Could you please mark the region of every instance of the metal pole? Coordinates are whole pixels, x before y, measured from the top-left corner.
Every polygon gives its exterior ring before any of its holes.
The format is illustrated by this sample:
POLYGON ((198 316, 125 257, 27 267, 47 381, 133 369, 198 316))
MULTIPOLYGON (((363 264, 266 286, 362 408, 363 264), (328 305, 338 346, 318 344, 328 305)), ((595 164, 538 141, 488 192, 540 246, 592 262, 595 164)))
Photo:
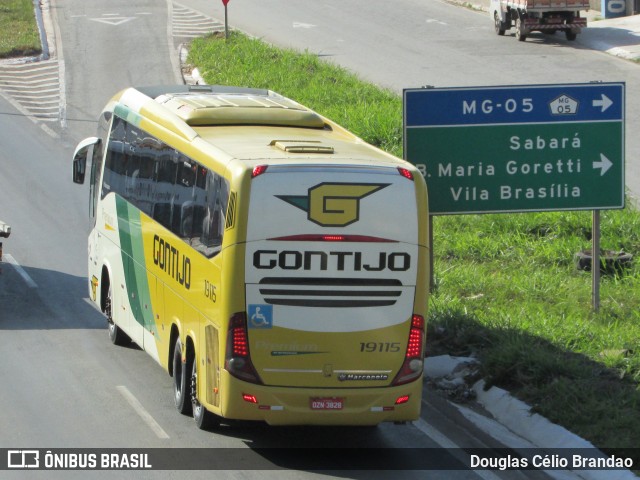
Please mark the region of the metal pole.
POLYGON ((226 41, 229 37, 228 22, 227 8, 227 5, 225 3, 224 7, 225 13, 225 37, 226 41))
POLYGON ((592 274, 592 307, 595 313, 599 312, 600 304, 600 210, 594 210, 592 217, 592 260, 591 264, 592 274))
POLYGON ((428 237, 429 259, 430 283, 429 291, 431 292, 435 289, 434 272, 434 265, 433 242, 433 216, 429 215, 428 227, 429 231, 428 237))

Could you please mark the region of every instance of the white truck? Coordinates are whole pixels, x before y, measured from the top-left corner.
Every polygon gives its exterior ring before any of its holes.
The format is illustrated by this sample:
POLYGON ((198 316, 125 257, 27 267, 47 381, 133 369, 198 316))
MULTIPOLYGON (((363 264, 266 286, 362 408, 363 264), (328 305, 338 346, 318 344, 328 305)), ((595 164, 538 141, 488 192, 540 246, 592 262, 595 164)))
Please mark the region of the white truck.
POLYGON ((498 35, 504 35, 510 28, 515 27, 515 37, 520 41, 524 41, 529 33, 533 31, 540 31, 546 34, 553 34, 559 30, 564 30, 567 40, 575 40, 581 29, 587 26, 587 19, 580 16, 580 11, 590 9, 589 0, 490 0, 490 14, 494 22, 495 30, 498 35))

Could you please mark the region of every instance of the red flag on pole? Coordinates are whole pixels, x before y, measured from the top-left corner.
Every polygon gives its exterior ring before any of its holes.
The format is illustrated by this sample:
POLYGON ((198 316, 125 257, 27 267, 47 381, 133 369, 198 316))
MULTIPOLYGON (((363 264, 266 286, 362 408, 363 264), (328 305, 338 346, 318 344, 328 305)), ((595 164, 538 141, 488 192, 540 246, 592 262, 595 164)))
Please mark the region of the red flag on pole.
POLYGON ((229 1, 230 0, 222 0, 223 5, 226 7, 229 1))

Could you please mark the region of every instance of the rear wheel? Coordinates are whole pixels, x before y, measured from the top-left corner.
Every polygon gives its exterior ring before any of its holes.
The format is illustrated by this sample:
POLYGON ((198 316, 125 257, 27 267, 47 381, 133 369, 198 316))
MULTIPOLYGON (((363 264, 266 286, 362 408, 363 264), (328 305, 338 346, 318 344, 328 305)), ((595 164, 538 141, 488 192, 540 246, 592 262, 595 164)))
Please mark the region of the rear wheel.
POLYGON ((524 34, 523 28, 522 21, 519 17, 516 21, 515 30, 515 35, 519 42, 520 41, 525 41, 527 36, 525 32, 524 34))
POLYGON ((567 40, 572 41, 576 40, 577 36, 577 34, 570 30, 566 30, 565 33, 567 40))
POLYGON ((110 282, 105 300, 104 311, 107 317, 109 337, 111 341, 114 345, 123 346, 129 344, 131 340, 129 336, 116 325, 113 319, 112 312, 113 299, 112 294, 112 290, 110 282))
POLYGON ((206 409, 199 401, 197 397, 197 363, 194 359, 193 363, 191 379, 191 397, 193 416, 197 427, 203 430, 207 430, 219 426, 219 420, 217 416, 206 409))
POLYGON ((500 18, 497 13, 496 11, 494 14, 494 21, 495 31, 497 35, 503 36, 505 33, 504 23, 500 20, 500 18))
POLYGON ((178 411, 183 414, 187 415, 191 414, 192 409, 192 405, 190 400, 187 380, 189 377, 190 367, 188 359, 186 363, 182 363, 182 345, 179 337, 178 337, 175 344, 173 358, 174 399, 175 405, 178 411))

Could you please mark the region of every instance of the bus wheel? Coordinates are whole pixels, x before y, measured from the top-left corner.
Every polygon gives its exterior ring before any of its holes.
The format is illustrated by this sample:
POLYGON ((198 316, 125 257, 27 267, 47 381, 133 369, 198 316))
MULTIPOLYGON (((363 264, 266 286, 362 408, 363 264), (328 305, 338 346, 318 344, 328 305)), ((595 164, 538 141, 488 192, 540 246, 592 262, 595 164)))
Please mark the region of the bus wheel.
POLYGON ((114 345, 122 346, 127 345, 131 342, 130 337, 115 324, 113 320, 112 313, 112 289, 110 283, 105 300, 104 311, 107 317, 109 337, 111 341, 114 345))
POLYGON ((193 363, 191 381, 191 400, 194 420, 198 428, 204 430, 208 430, 219 426, 219 421, 217 416, 209 411, 197 400, 197 363, 194 359, 193 363))
POLYGON ((179 336, 176 340, 173 357, 174 399, 175 405, 179 412, 188 416, 191 412, 191 403, 188 395, 187 384, 188 372, 187 364, 182 362, 182 347, 179 336))

